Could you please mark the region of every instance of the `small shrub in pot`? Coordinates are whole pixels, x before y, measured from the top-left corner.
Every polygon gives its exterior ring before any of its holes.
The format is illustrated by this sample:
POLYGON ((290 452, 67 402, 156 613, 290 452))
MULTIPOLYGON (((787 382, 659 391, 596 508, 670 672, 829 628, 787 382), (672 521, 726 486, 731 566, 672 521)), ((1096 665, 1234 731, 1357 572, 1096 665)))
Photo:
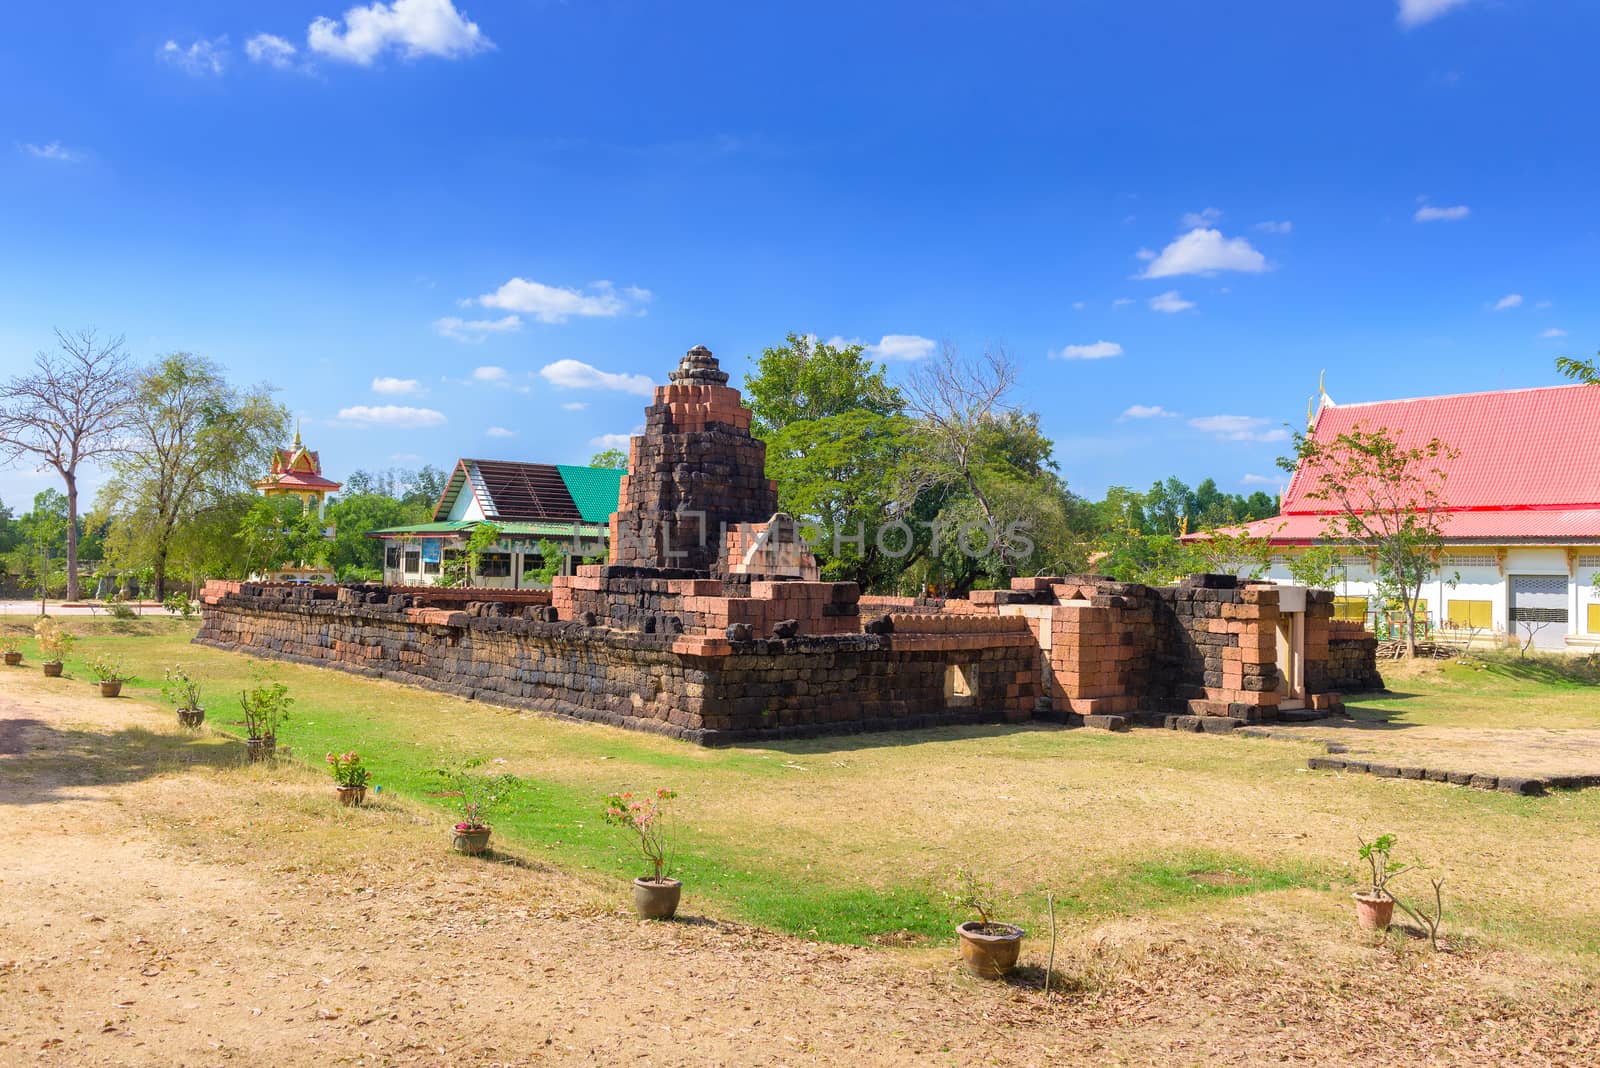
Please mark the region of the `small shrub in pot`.
POLYGON ((277 736, 282 724, 288 720, 290 707, 295 699, 288 696, 288 687, 262 671, 257 674, 255 687, 241 692, 240 698, 247 736, 247 758, 251 763, 269 759, 275 752, 277 736))
POLYGON ((120 661, 108 656, 100 656, 90 660, 86 666, 99 684, 101 695, 108 698, 115 698, 119 696, 123 685, 129 677, 126 669, 120 661))
POLYGON ((0 652, 3 652, 4 663, 9 666, 15 666, 21 663, 22 659, 21 644, 21 639, 14 635, 0 636, 0 652))
POLYGON ((1019 926, 994 920, 999 896, 993 886, 979 878, 976 873, 966 868, 959 868, 955 875, 955 888, 945 896, 954 910, 977 916, 959 924, 957 930, 963 964, 970 974, 981 978, 998 979, 1009 973, 1016 965, 1025 931, 1019 926))
POLYGON ((520 779, 508 773, 481 774, 476 770, 486 762, 481 758, 473 758, 451 767, 435 769, 435 774, 447 783, 447 788, 439 795, 451 799, 462 817, 452 828, 452 847, 459 853, 474 855, 486 852, 492 830, 490 817, 505 806, 520 786, 520 779))
POLYGON ((41 616, 35 623, 33 629, 40 650, 43 673, 49 677, 58 677, 62 674, 64 659, 74 642, 74 637, 66 632, 56 620, 48 616, 41 616))
POLYGON ((637 914, 644 919, 672 919, 681 899, 682 881, 668 877, 669 855, 665 823, 666 806, 676 795, 671 789, 659 788, 653 794, 636 797, 632 791, 609 795, 605 801, 604 817, 607 823, 624 828, 637 839, 640 852, 652 866, 651 872, 634 880, 634 903, 637 914))
POLYGON ((358 754, 352 751, 340 754, 326 753, 325 760, 335 781, 337 799, 343 806, 359 806, 363 801, 371 776, 370 770, 363 765, 358 754))
POLYGON ((180 724, 188 729, 196 729, 204 722, 205 711, 202 705, 199 683, 182 665, 173 665, 165 670, 161 690, 164 698, 174 704, 180 724))
POLYGON ((1360 845, 1358 856, 1367 865, 1370 877, 1370 886, 1353 894, 1356 904, 1358 924, 1365 930, 1387 930, 1391 922, 1395 901, 1388 888, 1391 880, 1408 870, 1408 866, 1392 860, 1391 854, 1397 840, 1393 834, 1382 834, 1370 842, 1358 837, 1360 845))

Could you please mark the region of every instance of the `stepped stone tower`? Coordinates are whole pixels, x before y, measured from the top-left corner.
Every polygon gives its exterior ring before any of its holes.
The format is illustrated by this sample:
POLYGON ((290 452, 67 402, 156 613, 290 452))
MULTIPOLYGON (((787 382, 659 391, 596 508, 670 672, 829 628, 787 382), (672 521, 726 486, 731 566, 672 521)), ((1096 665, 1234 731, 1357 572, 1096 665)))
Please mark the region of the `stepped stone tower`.
POLYGON ((656 387, 654 402, 646 410, 646 430, 630 442, 628 475, 622 481, 619 510, 611 517, 610 562, 614 565, 726 572, 727 532, 745 524, 766 523, 777 510, 777 488, 765 475, 765 444, 750 434, 751 411, 743 406, 739 391, 727 385, 729 377, 709 350, 698 345, 687 352, 665 386, 656 387))

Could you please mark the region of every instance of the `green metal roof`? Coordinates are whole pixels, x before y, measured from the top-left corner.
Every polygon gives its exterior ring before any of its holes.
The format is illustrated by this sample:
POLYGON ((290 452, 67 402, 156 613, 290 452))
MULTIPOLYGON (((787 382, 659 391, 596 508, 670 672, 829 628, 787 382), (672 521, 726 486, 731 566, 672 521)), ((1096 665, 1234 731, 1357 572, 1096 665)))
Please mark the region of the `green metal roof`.
POLYGON ((557 469, 583 519, 590 523, 609 524, 610 515, 618 509, 621 480, 625 472, 619 469, 596 468, 583 466, 557 465, 557 469))

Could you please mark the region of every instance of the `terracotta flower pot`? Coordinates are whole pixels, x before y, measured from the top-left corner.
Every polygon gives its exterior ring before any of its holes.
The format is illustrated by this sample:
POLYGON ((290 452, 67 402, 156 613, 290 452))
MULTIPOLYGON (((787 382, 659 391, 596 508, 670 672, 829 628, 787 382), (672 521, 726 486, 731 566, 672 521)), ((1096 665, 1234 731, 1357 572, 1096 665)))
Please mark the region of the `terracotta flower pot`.
POLYGON ((20 651, 8 652, 4 653, 4 664, 11 666, 15 666, 21 664, 23 657, 20 651))
POLYGON ((969 973, 980 978, 997 979, 1009 973, 1016 966, 1025 932, 1021 927, 1009 924, 993 923, 985 925, 977 921, 968 921, 957 926, 963 964, 969 973))
POLYGON ((358 806, 363 803, 366 791, 366 786, 336 786, 337 797, 340 804, 349 807, 358 806))
POLYGON ((262 737, 247 739, 247 759, 251 764, 271 759, 275 753, 275 736, 270 735, 262 737))
POLYGON ((42 663, 43 674, 47 677, 61 677, 63 669, 63 663, 59 661, 53 661, 42 663))
POLYGON ((107 698, 115 698, 120 696, 123 683, 122 679, 112 681, 101 681, 99 685, 101 696, 107 698))
POLYGON ((673 918, 681 898, 682 882, 676 879, 664 878, 659 881, 652 878, 636 878, 634 882, 634 906, 639 917, 643 919, 666 920, 673 918))
POLYGON ((1374 894, 1369 891, 1357 892, 1352 895, 1356 903, 1357 919, 1361 928, 1368 930, 1387 930, 1390 925, 1394 908, 1394 900, 1386 894, 1374 894))
POLYGON ((205 718, 205 710, 200 708, 193 709, 177 709, 177 716, 180 723, 184 728, 195 729, 201 726, 205 718))
POLYGON ((457 852, 469 855, 478 855, 487 851, 492 828, 488 826, 471 826, 460 824, 453 828, 453 847, 457 852))

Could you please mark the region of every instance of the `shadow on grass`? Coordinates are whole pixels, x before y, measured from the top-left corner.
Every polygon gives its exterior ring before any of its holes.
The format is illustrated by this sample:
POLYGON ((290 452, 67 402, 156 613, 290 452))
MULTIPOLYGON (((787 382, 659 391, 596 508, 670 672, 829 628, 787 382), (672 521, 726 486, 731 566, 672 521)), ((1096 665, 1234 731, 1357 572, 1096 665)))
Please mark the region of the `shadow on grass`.
POLYGON ((1494 677, 1511 681, 1570 688, 1600 686, 1600 655, 1576 656, 1548 656, 1534 655, 1519 657, 1497 655, 1476 657, 1485 672, 1494 677))
POLYGON ((1038 720, 1031 720, 1021 723, 1002 723, 959 725, 864 732, 829 734, 807 738, 765 740, 741 744, 738 748, 767 750, 794 755, 807 755, 963 742, 975 739, 997 738, 1044 733, 1058 733, 1074 729, 1061 724, 1038 720))
POLYGON ((0 719, 0 805, 31 805, 79 799, 80 788, 125 784, 195 767, 221 768, 238 766, 243 760, 243 746, 211 734, 174 734, 133 727, 108 732, 57 728, 31 718, 0 719))

